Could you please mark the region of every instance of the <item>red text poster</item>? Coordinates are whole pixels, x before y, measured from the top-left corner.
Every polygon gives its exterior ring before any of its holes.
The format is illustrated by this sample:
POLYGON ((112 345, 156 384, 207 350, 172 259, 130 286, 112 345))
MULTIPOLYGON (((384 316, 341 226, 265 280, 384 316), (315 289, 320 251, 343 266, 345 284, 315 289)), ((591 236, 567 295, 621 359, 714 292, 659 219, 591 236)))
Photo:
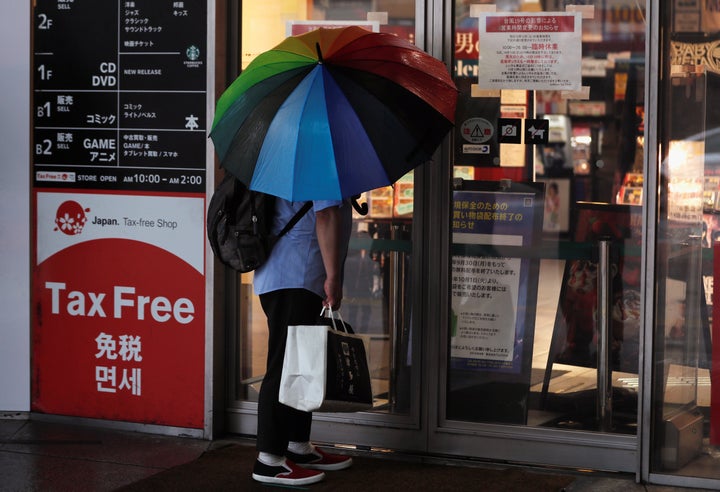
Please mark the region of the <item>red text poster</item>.
POLYGON ((579 90, 581 86, 581 60, 582 56, 581 41, 582 26, 580 13, 492 13, 482 12, 479 17, 479 55, 478 86, 484 89, 563 90, 579 90))

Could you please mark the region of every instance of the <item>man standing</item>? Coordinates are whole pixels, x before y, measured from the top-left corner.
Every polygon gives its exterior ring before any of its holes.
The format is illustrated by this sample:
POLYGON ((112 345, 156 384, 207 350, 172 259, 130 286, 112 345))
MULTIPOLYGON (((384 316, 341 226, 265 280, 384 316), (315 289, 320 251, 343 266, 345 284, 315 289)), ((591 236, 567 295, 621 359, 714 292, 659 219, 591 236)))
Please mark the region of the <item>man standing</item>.
MULTIPOLYGON (((269 337, 266 373, 261 386, 258 405, 257 457, 252 476, 258 482, 288 485, 304 485, 321 481, 325 475, 323 470, 339 470, 351 466, 352 459, 345 456, 327 454, 312 445, 309 439, 313 415, 279 403, 279 391, 288 325, 315 324, 323 306, 339 309, 342 299, 343 268, 352 226, 351 204, 345 201, 315 201, 311 210, 286 234, 278 241, 266 263, 254 272, 254 287, 268 320, 269 337)), ((278 232, 304 204, 277 198, 272 233, 278 232)))

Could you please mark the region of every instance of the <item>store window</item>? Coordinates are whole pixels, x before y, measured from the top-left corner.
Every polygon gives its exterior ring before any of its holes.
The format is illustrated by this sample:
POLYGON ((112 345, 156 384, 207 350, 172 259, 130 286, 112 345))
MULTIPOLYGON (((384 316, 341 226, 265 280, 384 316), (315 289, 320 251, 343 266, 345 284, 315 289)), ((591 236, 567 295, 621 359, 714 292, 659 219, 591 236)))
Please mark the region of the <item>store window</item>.
MULTIPOLYGON (((345 266, 344 298, 341 311, 344 320, 368 341, 375 404, 373 411, 394 414, 409 413, 411 393, 410 374, 412 357, 411 346, 411 267, 412 250, 410 236, 412 232, 414 196, 414 181, 412 172, 398 180, 394 185, 364 193, 358 202, 368 204, 368 215, 354 214, 354 229, 345 266)), ((243 69, 259 54, 272 48, 293 32, 293 26, 301 27, 311 21, 313 25, 333 27, 354 24, 376 31, 394 34, 411 42, 415 41, 415 0, 374 1, 362 0, 329 0, 270 2, 263 0, 247 0, 242 2, 241 63, 243 69)), ((231 399, 231 406, 246 401, 256 401, 264 373, 267 333, 266 318, 252 288, 252 273, 241 275, 238 329, 234 341, 231 399)))
POLYGON ((641 317, 640 274, 642 234, 645 34, 644 3, 635 1, 589 2, 508 0, 503 2, 461 1, 454 2, 454 77, 461 92, 453 140, 453 175, 456 179, 452 205, 451 314, 448 342, 446 418, 468 422, 512 424, 633 435, 637 433, 641 317), (517 26, 537 25, 543 21, 574 26, 535 37, 517 26), (570 81, 576 70, 580 87, 570 90, 570 81), (577 59, 565 72, 553 67, 577 59), (573 17, 580 3, 583 13, 573 17), (492 32, 497 22, 505 26, 492 32))
POLYGON ((718 160, 720 117, 717 101, 720 96, 720 79, 715 51, 720 39, 720 14, 709 2, 693 6, 674 3, 661 6, 660 18, 662 74, 659 78, 658 125, 658 161, 657 204, 655 212, 656 231, 655 306, 652 326, 651 377, 650 472, 677 478, 686 477, 682 482, 717 489, 720 477, 720 417, 717 372, 711 370, 718 356, 712 345, 713 335, 717 333, 718 319, 714 311, 718 302, 713 288, 718 271, 718 199, 720 164, 718 160), (687 481, 688 476, 708 480, 704 482, 687 481))

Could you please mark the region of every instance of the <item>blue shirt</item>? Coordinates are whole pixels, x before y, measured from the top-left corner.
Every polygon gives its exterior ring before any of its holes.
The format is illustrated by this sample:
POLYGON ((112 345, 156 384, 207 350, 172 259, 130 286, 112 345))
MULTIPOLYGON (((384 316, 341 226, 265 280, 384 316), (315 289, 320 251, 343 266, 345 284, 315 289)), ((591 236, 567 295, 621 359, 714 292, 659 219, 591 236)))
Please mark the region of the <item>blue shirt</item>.
MULTIPOLYGON (((342 217, 342 236, 340 242, 340 254, 343 261, 346 255, 352 226, 352 207, 348 201, 314 201, 313 206, 295 225, 292 229, 279 239, 266 262, 254 272, 254 292, 259 295, 281 289, 302 288, 315 293, 324 298, 324 284, 326 276, 316 232, 316 212, 332 206, 340 206, 342 217)), ((278 198, 276 202, 276 212, 272 227, 272 233, 278 234, 305 202, 291 202, 278 198)))

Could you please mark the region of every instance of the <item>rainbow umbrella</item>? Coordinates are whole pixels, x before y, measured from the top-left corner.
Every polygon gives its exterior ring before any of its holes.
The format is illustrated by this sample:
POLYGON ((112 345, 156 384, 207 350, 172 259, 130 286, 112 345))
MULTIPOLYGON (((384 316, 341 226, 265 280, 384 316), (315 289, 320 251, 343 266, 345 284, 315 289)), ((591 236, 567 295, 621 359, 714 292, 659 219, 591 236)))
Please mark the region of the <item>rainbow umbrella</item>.
POLYGON ((210 136, 222 166, 252 189, 295 201, 345 198, 393 183, 409 171, 430 158, 454 123, 457 90, 444 64, 413 45, 392 34, 371 32, 354 26, 340 29, 320 29, 286 39, 276 47, 259 55, 227 89, 219 99, 210 136))

